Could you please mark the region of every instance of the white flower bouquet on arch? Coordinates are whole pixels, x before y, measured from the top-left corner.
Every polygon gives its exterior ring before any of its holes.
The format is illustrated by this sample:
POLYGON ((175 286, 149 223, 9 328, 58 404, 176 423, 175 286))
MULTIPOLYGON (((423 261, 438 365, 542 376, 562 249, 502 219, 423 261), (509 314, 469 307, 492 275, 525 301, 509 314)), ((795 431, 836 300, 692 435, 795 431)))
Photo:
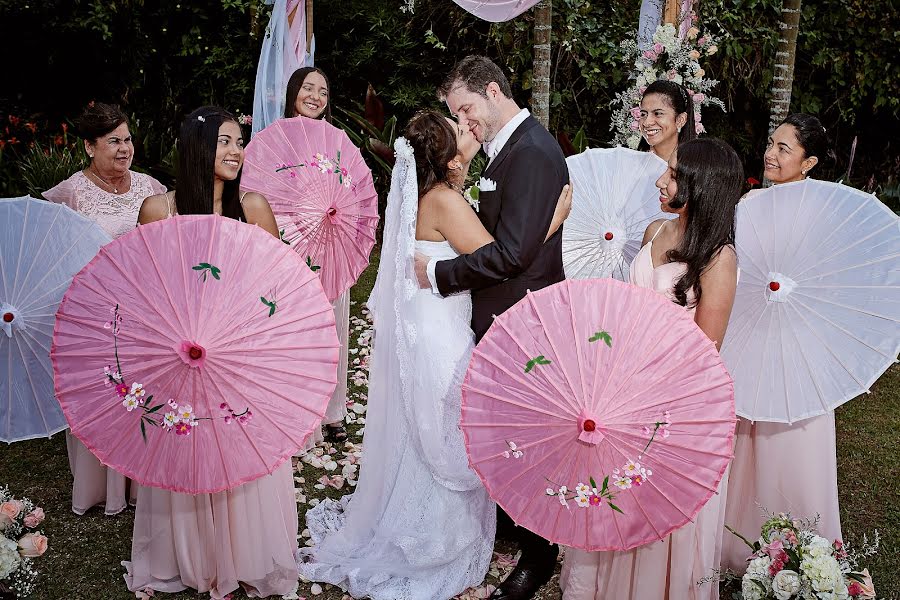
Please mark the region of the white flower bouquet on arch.
POLYGON ((710 91, 718 84, 717 80, 707 79, 699 61, 714 54, 718 51, 718 39, 709 33, 700 33, 697 14, 690 12, 690 26, 682 37, 679 33, 679 28, 670 23, 659 25, 654 33, 652 46, 644 49, 639 47, 636 41, 630 40, 621 43, 626 63, 633 62, 633 69, 629 79, 630 85, 625 91, 618 93, 612 105, 617 107, 612 116, 611 128, 614 133, 612 145, 637 149, 641 139, 639 131, 640 101, 646 87, 656 80, 669 80, 684 86, 691 98, 694 111, 694 128, 698 135, 705 132, 702 120, 702 108, 715 105, 724 111, 726 106, 720 99, 710 95, 710 91))

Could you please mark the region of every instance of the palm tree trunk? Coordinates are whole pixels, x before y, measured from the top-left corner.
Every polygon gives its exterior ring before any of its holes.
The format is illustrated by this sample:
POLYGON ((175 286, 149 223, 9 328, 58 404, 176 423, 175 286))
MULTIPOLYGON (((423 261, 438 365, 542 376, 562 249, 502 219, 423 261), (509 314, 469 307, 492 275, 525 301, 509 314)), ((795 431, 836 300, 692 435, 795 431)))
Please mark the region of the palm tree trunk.
POLYGON ((552 21, 551 0, 543 0, 535 7, 535 34, 532 91, 532 115, 543 125, 549 129, 549 107, 551 58, 550 49, 552 21))
POLYGON ((771 91, 769 135, 773 132, 789 113, 790 109, 796 52, 796 46, 801 14, 801 0, 783 0, 782 11, 782 17, 780 25, 781 33, 776 54, 776 61, 771 91))

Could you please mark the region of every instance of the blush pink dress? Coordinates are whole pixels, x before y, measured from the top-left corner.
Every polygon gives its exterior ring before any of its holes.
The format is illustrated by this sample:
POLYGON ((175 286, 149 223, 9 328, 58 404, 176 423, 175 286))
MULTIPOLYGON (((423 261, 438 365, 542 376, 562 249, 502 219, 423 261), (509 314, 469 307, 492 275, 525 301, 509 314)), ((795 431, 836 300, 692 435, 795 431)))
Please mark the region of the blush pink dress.
MULTIPOLYGON (((719 598, 718 582, 698 584, 699 579, 713 575, 720 562, 724 525, 725 492, 729 475, 727 469, 717 491, 700 511, 695 519, 662 540, 624 552, 592 552, 571 548, 566 549, 560 581, 564 600, 715 600, 719 598)), ((659 234, 659 228, 649 242, 642 247, 631 264, 630 279, 632 284, 654 290, 670 298, 676 281, 684 274, 686 267, 683 263, 666 263, 654 268, 651 252, 653 239, 659 234)), ((694 309, 686 309, 693 315, 694 309)))
MULTIPOLYGON (((249 597, 279 596, 292 594, 297 588, 299 574, 295 559, 298 546, 298 515, 294 486, 292 461, 288 460, 271 474, 223 492, 192 495, 139 485, 132 542, 131 560, 121 563, 126 569, 125 580, 130 591, 149 589, 164 592, 176 592, 191 588, 219 600, 241 587, 249 597)), ((172 193, 167 196, 169 216, 175 214, 172 193)))
MULTIPOLYGON (((151 176, 131 171, 131 185, 129 190, 121 194, 112 194, 102 189, 85 176, 82 171, 78 171, 66 180, 43 193, 44 198, 53 202, 64 204, 88 217, 102 227, 111 237, 116 238, 134 229, 142 202, 146 197, 165 192, 167 188, 151 176)), ((106 515, 114 515, 124 510, 128 502, 134 503, 137 485, 129 485, 129 480, 122 475, 106 467, 76 438, 66 431, 66 439, 70 468, 73 476, 72 509, 76 514, 82 515, 95 505, 103 505, 106 515)))
MULTIPOLYGON (((829 540, 842 539, 839 513, 835 421, 834 412, 830 411, 824 415, 789 424, 766 422, 752 422, 739 417, 735 437, 735 452, 728 488, 725 523, 752 541, 759 537, 765 517, 762 508, 770 512, 789 512, 796 518, 813 518, 819 516, 818 533, 829 540)), ((736 536, 728 534, 724 541, 722 566, 742 575, 745 571, 750 548, 736 536)), ((752 195, 762 190, 752 190, 748 195, 752 195)))

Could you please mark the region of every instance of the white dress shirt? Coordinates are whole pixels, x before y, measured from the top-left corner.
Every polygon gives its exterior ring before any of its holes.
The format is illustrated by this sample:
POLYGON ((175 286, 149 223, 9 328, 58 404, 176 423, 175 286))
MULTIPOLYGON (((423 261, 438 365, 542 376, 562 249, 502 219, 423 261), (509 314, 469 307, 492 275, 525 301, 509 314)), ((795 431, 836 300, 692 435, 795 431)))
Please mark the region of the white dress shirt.
MULTIPOLYGON (((489 160, 485 168, 487 169, 509 140, 512 134, 530 115, 529 109, 523 108, 504 125, 497 133, 492 140, 483 143, 483 149, 489 160)), ((431 259, 427 266, 427 276, 432 288, 433 293, 440 295, 436 280, 435 270, 437 260, 431 259)))

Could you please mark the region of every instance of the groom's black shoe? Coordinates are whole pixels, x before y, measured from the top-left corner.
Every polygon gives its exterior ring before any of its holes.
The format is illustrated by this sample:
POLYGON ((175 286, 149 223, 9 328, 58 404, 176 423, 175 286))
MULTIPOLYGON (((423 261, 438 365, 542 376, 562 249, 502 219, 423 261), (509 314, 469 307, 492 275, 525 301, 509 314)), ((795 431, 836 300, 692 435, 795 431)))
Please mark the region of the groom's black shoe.
POLYGON ((490 597, 490 600, 531 600, 542 586, 550 580, 553 574, 553 569, 543 569, 539 571, 533 568, 517 566, 490 597))

